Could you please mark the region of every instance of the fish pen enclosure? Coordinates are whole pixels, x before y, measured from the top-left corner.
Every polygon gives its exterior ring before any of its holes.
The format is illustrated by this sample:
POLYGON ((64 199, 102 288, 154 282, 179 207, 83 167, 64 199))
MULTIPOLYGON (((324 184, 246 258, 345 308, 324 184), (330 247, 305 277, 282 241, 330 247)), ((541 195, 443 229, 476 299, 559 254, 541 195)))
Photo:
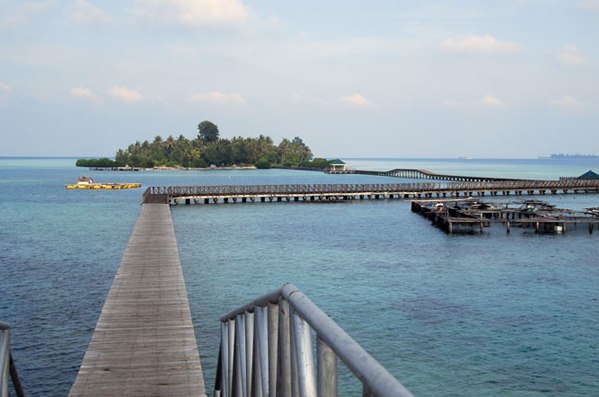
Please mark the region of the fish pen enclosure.
POLYGON ((504 225, 508 234, 512 227, 533 228, 538 233, 564 233, 571 228, 581 224, 586 226, 591 235, 599 222, 599 208, 588 208, 584 210, 575 210, 558 208, 554 205, 541 200, 526 200, 508 203, 496 203, 486 202, 471 198, 443 200, 420 200, 412 201, 411 206, 412 211, 421 215, 432 221, 434 225, 450 234, 456 232, 470 232, 478 230, 482 233, 484 229, 494 224, 504 225))

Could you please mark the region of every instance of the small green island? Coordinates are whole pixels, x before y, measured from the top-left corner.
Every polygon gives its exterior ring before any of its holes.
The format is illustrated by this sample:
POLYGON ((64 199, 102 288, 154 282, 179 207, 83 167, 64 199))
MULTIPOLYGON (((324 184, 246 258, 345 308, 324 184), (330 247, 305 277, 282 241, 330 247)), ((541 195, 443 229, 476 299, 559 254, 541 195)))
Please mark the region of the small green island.
POLYGON ((323 169, 329 166, 331 161, 321 158, 314 158, 310 149, 298 136, 290 140, 285 138, 276 146, 270 137, 262 135, 256 138, 235 137, 231 139, 221 138, 218 126, 210 121, 206 120, 198 123, 198 135, 193 139, 189 139, 182 135, 176 138, 171 135, 164 139, 160 136, 156 136, 152 141, 137 142, 117 151, 114 160, 106 157, 100 158, 78 159, 75 165, 79 167, 102 168, 132 167, 137 168, 160 168, 193 169, 231 167, 253 167, 261 169, 267 169, 273 167, 285 167, 315 169, 323 169))

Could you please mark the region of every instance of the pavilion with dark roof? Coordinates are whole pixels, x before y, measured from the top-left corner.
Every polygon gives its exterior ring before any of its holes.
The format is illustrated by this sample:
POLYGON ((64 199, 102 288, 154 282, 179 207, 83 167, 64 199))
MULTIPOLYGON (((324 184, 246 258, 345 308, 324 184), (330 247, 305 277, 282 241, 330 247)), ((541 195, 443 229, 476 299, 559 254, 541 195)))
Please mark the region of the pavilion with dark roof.
POLYGON ((577 179, 599 179, 599 174, 598 174, 591 170, 590 170, 585 173, 579 176, 577 179))

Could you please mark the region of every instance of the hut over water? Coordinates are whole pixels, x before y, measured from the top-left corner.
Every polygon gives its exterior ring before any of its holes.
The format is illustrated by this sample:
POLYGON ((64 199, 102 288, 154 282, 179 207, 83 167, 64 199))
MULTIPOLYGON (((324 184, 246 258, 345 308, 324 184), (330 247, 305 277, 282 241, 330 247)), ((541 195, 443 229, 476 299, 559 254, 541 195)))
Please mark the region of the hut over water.
POLYGON ((346 167, 346 163, 339 159, 335 159, 333 160, 329 160, 329 165, 325 170, 326 173, 335 174, 340 174, 353 173, 354 170, 351 170, 346 167))
POLYGON ((599 179, 599 174, 598 174, 591 170, 590 170, 585 173, 579 176, 577 179, 591 179, 596 180, 594 179, 599 179))

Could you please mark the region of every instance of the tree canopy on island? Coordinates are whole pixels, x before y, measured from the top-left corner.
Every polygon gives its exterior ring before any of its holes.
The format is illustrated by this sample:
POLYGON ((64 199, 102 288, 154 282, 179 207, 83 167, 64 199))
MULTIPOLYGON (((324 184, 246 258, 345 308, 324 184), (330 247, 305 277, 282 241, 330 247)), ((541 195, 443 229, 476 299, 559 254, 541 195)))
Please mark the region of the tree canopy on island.
POLYGON ((76 165, 91 167, 121 167, 125 166, 150 168, 160 166, 194 168, 203 168, 211 166, 254 165, 258 168, 268 168, 272 165, 298 167, 324 168, 329 163, 323 159, 313 159, 313 155, 309 147, 298 136, 290 140, 285 138, 276 146, 270 137, 262 135, 256 138, 235 137, 231 139, 220 138, 218 125, 206 120, 198 123, 198 134, 193 140, 181 135, 176 138, 171 135, 164 139, 160 136, 156 136, 152 141, 136 142, 125 149, 119 149, 112 164, 107 163, 106 158, 96 160, 90 159, 82 159, 77 161, 76 165))

